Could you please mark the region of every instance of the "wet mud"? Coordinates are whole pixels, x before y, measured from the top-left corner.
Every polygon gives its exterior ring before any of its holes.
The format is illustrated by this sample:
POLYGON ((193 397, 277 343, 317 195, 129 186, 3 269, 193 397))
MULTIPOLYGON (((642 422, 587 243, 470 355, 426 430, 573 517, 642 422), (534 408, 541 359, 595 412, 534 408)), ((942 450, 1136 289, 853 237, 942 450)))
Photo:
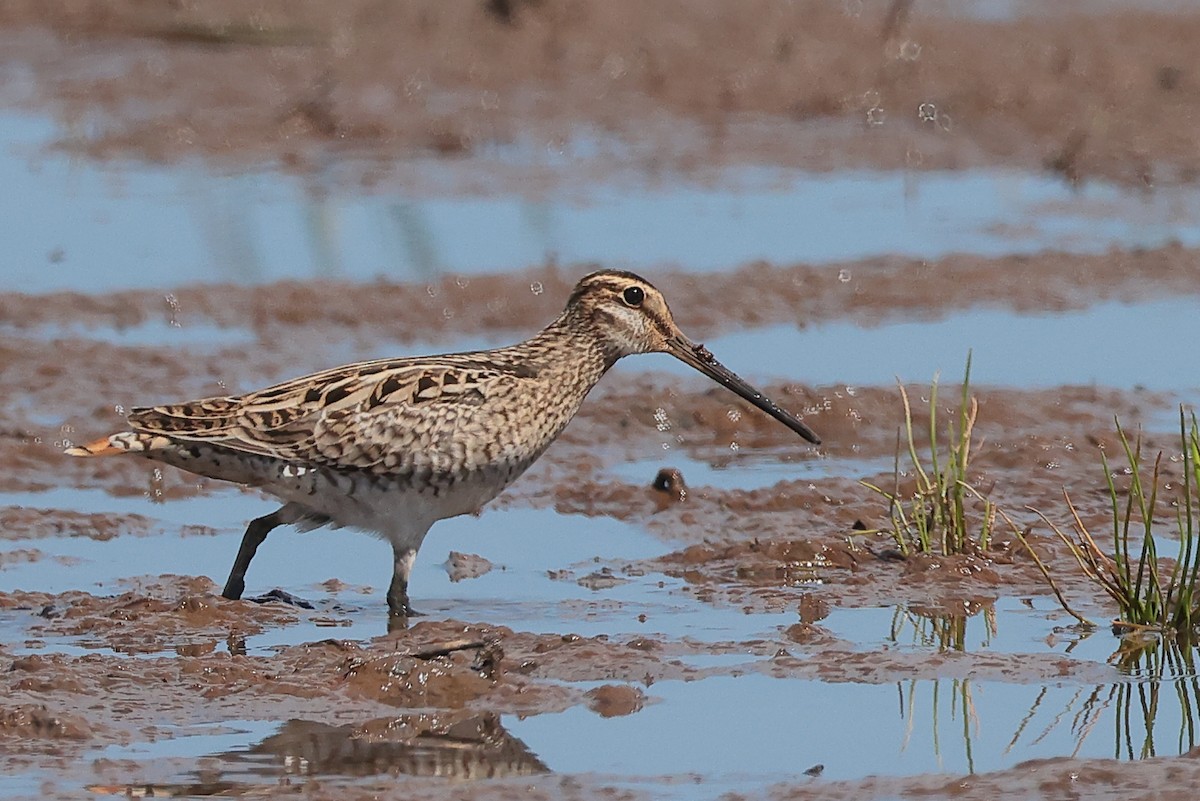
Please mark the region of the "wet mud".
POLYGON ((1189 797, 1189 788, 1200 776, 1200 753, 1191 750, 1184 757, 1169 759, 1149 759, 1133 763, 1105 760, 1052 759, 1026 762, 1002 772, 954 779, 932 776, 903 780, 876 778, 853 782, 773 788, 769 796, 773 799, 880 799, 900 797, 956 798, 971 801, 995 798, 999 793, 1055 801, 1084 797, 1096 799, 1119 799, 1152 791, 1154 797, 1170 801, 1189 797))
MULTIPOLYGON (((81 755, 139 740, 169 740, 193 728, 240 720, 290 721, 248 751, 217 759, 222 767, 189 785, 169 760, 105 765, 74 783, 117 794, 143 786, 173 793, 274 792, 278 774, 240 766, 251 754, 284 754, 351 798, 377 791, 380 773, 403 773, 411 783, 436 775, 534 779, 533 791, 556 795, 559 780, 499 723, 501 717, 548 715, 581 706, 604 718, 636 716, 656 703, 656 684, 758 674, 780 679, 878 684, 919 680, 1101 683, 1121 680, 1115 667, 1056 654, 866 650, 825 625, 832 610, 895 605, 935 617, 981 609, 1003 597, 1045 597, 1049 591, 1022 544, 1002 532, 987 553, 943 558, 898 556, 888 536, 866 532, 886 520, 885 502, 859 482, 894 480, 886 466, 863 473, 856 464, 885 464, 894 454, 902 412, 896 388, 767 383, 765 390, 804 417, 827 441, 820 449, 804 445, 727 394, 694 380, 619 371, 607 377, 559 442, 494 506, 626 521, 662 541, 659 557, 577 566, 554 577, 598 594, 630 581, 674 581, 682 603, 747 615, 794 615, 751 639, 703 641, 668 636, 618 637, 531 633, 479 621, 433 620, 379 639, 339 639, 345 615, 373 614, 338 581, 325 588, 346 601, 310 611, 277 603, 226 602, 208 578, 160 577, 137 581, 120 592, 0 592, 0 608, 20 652, 0 654, 7 687, 0 728, 8 766, 33 762, 51 741, 57 753, 81 755), (692 465, 729 463, 732 443, 759 462, 799 466, 816 459, 847 465, 825 477, 778 481, 760 488, 714 487, 670 464, 682 456, 692 465), (329 638, 247 652, 246 639, 294 626, 301 619, 328 626, 329 638), (639 480, 615 477, 613 470, 632 460, 648 464, 639 480)), ((152 400, 201 393, 206 360, 229 387, 248 386, 273 362, 296 371, 319 368, 320 352, 299 361, 288 339, 263 334, 252 354, 165 351, 80 338, 25 341, 11 348, 3 389, 23 402, 8 407, 0 451, 19 468, 0 478, 0 493, 81 490, 144 504, 144 513, 104 514, 15 503, 0 511, 7 537, 53 543, 64 537, 131 537, 167 545, 172 537, 211 536, 203 520, 163 523, 155 510, 189 498, 227 497, 239 491, 135 459, 63 460, 63 440, 97 436, 120 423, 108 392, 122 399, 153 386, 152 400), (44 370, 51 348, 61 369, 44 370), (81 397, 80 381, 97 382, 81 397)), ((1116 447, 1110 415, 1138 422, 1170 409, 1172 398, 1147 392, 1075 386, 1038 390, 981 387, 976 481, 1023 526, 1037 523, 1029 505, 1067 522, 1060 491, 1068 485, 1084 516, 1101 522, 1107 513, 1099 451, 1116 447)), ((1071 555, 1042 526, 1029 534, 1044 559, 1064 575, 1063 590, 1082 607, 1097 610, 1096 592, 1070 566, 1071 555)), ((504 567, 474 553, 452 552, 444 566, 452 580, 468 584, 504 567)), ((4 570, 18 569, 21 560, 54 558, 51 546, 5 552, 4 570)), ((504 330, 536 325, 542 309, 504 320, 504 330)), ((1171 434, 1150 429, 1147 446, 1171 448, 1171 434)), ((508 279, 506 294, 529 294, 524 276, 508 279)), ((846 798, 877 791, 867 782, 845 787, 846 798)), ((804 797, 801 787, 772 790, 782 797, 804 797)), ((760 289, 767 292, 777 276, 765 270, 760 289)), ((72 772, 55 771, 55 781, 70 786, 72 772)))
MULTIPOLYGON (((0 796, 46 798, 110 795, 632 799, 713 796, 764 798, 1179 798, 1198 782, 1196 750, 1184 741, 1106 761, 1088 755, 976 764, 970 758, 973 705, 1017 687, 1034 695, 1004 757, 1055 692, 1067 695, 1055 722, 1079 719, 1077 749, 1090 729, 1088 709, 1117 709, 1160 665, 1121 657, 1109 632, 1083 633, 1060 611, 1018 531, 1052 570, 1069 602, 1102 624, 1114 613, 1039 516, 1069 526, 1066 489, 1085 524, 1106 531, 1112 514, 1101 454, 1120 457, 1113 419, 1142 433, 1145 452, 1162 452, 1164 526, 1181 496, 1175 411, 1188 395, 1121 384, 982 385, 970 482, 1008 515, 986 549, 948 558, 901 554, 886 534, 887 503, 867 485, 911 487, 912 476, 897 440, 905 419, 897 386, 810 381, 800 352, 754 383, 814 428, 825 443, 813 448, 720 388, 630 360, 606 376, 547 455, 471 524, 490 535, 420 554, 451 587, 408 627, 388 627, 376 578, 326 574, 251 602, 221 599, 211 561, 175 576, 156 562, 177 552, 232 559, 242 525, 268 503, 255 494, 134 458, 67 460, 62 449, 117 430, 130 406, 236 392, 352 360, 521 339, 550 320, 587 266, 548 261, 495 275, 434 275, 421 282, 312 280, 85 293, 0 290, 0 777, 0 796), (682 708, 713 713, 633 755, 692 741, 700 726, 728 754, 743 722, 788 709, 787 725, 821 733, 820 699, 840 687, 898 690, 908 746, 915 688, 953 688, 968 755, 944 770, 935 730, 935 763, 824 767, 801 746, 768 770, 714 778, 701 767, 558 767, 574 754, 614 752, 682 708), (619 554, 571 537, 573 529, 616 534, 619 554), (774 682, 723 718, 720 705, 757 681, 774 682), (867 633, 848 620, 882 611, 895 617, 867 633), (606 744, 585 733, 597 720, 616 732, 606 744)), ((391 181, 419 191, 447 191, 410 163, 425 159, 474 192, 580 182, 621 169, 700 180, 731 162, 820 170, 1012 167, 1141 187, 1196 181, 1198 76, 1191 71, 1200 15, 1088 6, 995 19, 928 12, 921 3, 693 4, 514 2, 173 4, 6 2, 0 15, 0 102, 55 116, 62 135, 48 146, 91 159, 208 163, 218 169, 317 173, 368 192, 391 181), (527 149, 558 152, 570 169, 526 169, 527 149)), ((1088 254, 889 256, 830 265, 751 263, 699 276, 683 263, 653 273, 684 330, 699 342, 741 330, 847 323, 866 329, 988 310, 1048 316, 1097 306, 1200 297, 1195 247, 1171 244, 1088 254)), ((875 723, 863 708, 842 708, 823 717, 865 717, 858 730, 831 727, 824 754, 844 758, 875 723)), ((928 443, 929 375, 905 375, 918 448, 928 443)), ((320 532, 289 539, 279 562, 320 562, 320 532)), ((955 376, 942 375, 939 415, 956 409, 955 376)), ((1180 671, 1181 698, 1195 700, 1195 669, 1180 671)), ((1058 359, 1054 342, 1028 357, 1058 359)))
MULTIPOLYGON (((801 327, 846 320, 869 328, 898 320, 934 320, 962 310, 999 309, 1021 313, 1061 313, 1112 300, 1125 303, 1200 294, 1193 272, 1198 251, 1176 245, 1151 249, 1120 250, 1098 255, 1055 253, 1000 257, 952 255, 934 261, 890 257, 837 265, 755 263, 701 277, 668 267, 655 271, 655 282, 668 298, 681 326, 695 338, 711 337, 740 327, 779 324, 801 327), (962 278, 947 283, 946 274, 962 278)), ((361 348, 380 339, 428 344, 449 338, 483 334, 519 340, 554 317, 580 274, 599 265, 547 266, 496 275, 433 277, 425 285, 374 283, 280 282, 260 287, 208 285, 173 288, 168 299, 162 291, 134 291, 84 295, 76 293, 5 294, 0 297, 0 317, 12 338, 4 347, 52 347, 44 339, 75 338, 89 330, 122 332, 149 322, 166 323, 186 331, 205 324, 245 331, 251 339, 276 340, 275 349, 294 341, 297 351, 279 353, 277 360, 332 341, 361 348)), ((214 345, 197 354, 191 368, 215 372, 245 349, 214 345)), ((149 346, 137 354, 149 381, 177 363, 149 346)), ((29 382, 47 384, 56 372, 76 366, 68 361, 61 366, 43 363, 30 369, 29 382)), ((281 369, 273 359, 257 369, 276 373, 281 369)))
POLYGON ((1011 19, 940 14, 922 4, 878 2, 722 5, 516 2, 447 5, 431 1, 393 6, 374 3, 216 3, 148 10, 134 3, 7 2, 0 20, 7 37, 2 64, 23 71, 16 100, 48 106, 72 128, 64 144, 91 154, 171 160, 201 155, 232 162, 270 162, 301 170, 315 166, 329 147, 368 153, 377 160, 356 179, 375 183, 388 175, 387 158, 421 152, 448 159, 515 143, 571 151, 581 128, 616 134, 629 154, 597 158, 596 173, 630 161, 653 169, 694 168, 737 159, 816 167, 956 168, 1002 164, 1056 171, 1074 181, 1101 176, 1139 185, 1195 180, 1200 167, 1193 117, 1200 103, 1190 47, 1200 32, 1195 10, 1097 9, 1104 4, 1070 3, 1011 19))

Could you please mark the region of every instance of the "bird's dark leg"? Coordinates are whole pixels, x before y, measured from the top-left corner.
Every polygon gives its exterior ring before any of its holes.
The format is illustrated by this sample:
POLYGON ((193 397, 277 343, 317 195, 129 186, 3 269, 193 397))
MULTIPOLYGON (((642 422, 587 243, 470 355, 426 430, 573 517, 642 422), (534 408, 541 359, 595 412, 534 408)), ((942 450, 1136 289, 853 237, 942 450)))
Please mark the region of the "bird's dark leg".
POLYGON ((274 528, 287 522, 282 516, 283 508, 271 514, 252 520, 245 531, 238 553, 222 594, 227 599, 236 600, 241 598, 245 585, 244 581, 247 569, 258 548, 274 528))
POLYGON ((387 595, 389 612, 392 617, 405 617, 416 616, 420 614, 412 609, 409 603, 407 590, 409 577, 416 555, 416 549, 403 547, 396 545, 394 549, 394 571, 387 595))

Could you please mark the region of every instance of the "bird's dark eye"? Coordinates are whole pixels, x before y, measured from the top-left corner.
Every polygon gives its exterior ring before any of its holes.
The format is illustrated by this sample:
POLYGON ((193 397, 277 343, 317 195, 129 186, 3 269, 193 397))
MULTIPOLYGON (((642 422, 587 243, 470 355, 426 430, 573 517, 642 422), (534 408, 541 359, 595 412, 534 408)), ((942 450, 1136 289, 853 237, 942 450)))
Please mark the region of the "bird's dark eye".
POLYGON ((623 293, 623 299, 626 304, 631 307, 637 307, 641 305, 645 298, 644 290, 638 286, 628 286, 623 293))

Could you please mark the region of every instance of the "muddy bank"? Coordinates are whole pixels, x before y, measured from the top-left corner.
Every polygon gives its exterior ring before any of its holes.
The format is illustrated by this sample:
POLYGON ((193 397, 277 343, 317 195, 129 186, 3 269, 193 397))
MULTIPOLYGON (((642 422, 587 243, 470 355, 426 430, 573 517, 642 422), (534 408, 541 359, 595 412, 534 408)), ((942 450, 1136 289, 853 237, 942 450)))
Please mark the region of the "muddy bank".
POLYGON ((1198 134, 1190 121, 1200 109, 1192 45, 1200 34, 1200 17, 1192 11, 1070 10, 997 21, 930 13, 921 4, 841 3, 664 4, 555 2, 374 4, 220 3, 149 10, 136 3, 8 2, 0 15, 6 40, 2 65, 25 78, 11 89, 27 104, 50 108, 64 124, 65 145, 96 155, 171 160, 199 155, 235 163, 264 162, 302 170, 320 164, 329 149, 365 155, 370 162, 351 171, 351 180, 381 181, 393 170, 386 160, 429 154, 446 158, 516 144, 536 151, 591 152, 586 141, 613 135, 619 143, 596 153, 596 171, 622 164, 688 170, 736 160, 810 167, 955 168, 982 164, 1053 170, 1073 180, 1099 176, 1142 185, 1194 180, 1200 168, 1198 134))
MULTIPOLYGON (((720 388, 711 388, 698 378, 679 381, 634 372, 608 376, 562 437, 516 486, 494 503, 499 506, 553 507, 561 513, 606 516, 642 522, 668 539, 792 537, 799 531, 840 539, 858 525, 875 529, 886 513, 886 503, 859 483, 861 478, 891 488, 897 433, 904 423, 898 390, 884 387, 816 387, 768 382, 762 388, 787 408, 796 409, 826 440, 815 449, 720 388), (726 468, 748 453, 756 464, 777 464, 778 479, 760 488, 714 488, 688 467, 681 472, 686 498, 653 489, 656 473, 683 460, 726 468), (641 472, 615 479, 612 469, 630 460, 646 463, 641 472), (803 474, 819 464, 825 476, 789 479, 788 464, 803 474)), ((1087 522, 1103 521, 1108 506, 1100 453, 1119 454, 1112 418, 1116 414, 1130 427, 1168 416, 1173 400, 1153 393, 1070 387, 1051 390, 977 389, 980 408, 972 480, 1023 525, 1036 520, 1024 507, 1052 510, 1062 507, 1061 489, 1069 487, 1087 522)), ((0 481, 0 489, 11 492, 70 487, 100 490, 114 496, 147 497, 146 508, 123 520, 130 533, 145 532, 154 504, 228 490, 213 482, 134 458, 66 462, 61 454, 63 439, 79 441, 105 435, 123 424, 113 405, 93 401, 108 394, 128 403, 129 349, 93 343, 74 348, 59 342, 51 347, 68 369, 34 393, 43 414, 61 414, 65 424, 49 430, 25 418, 10 418, 9 433, 0 438, 0 453, 20 468, 0 481), (88 402, 79 400, 77 382, 95 378, 88 402)), ((156 399, 204 394, 204 379, 189 372, 196 365, 160 353, 156 399)), ((37 511, 6 512, 7 518, 45 537, 91 526, 87 514, 48 518, 37 511)), ((231 354, 231 358, 210 357, 233 386, 250 385, 258 354, 231 354), (236 359, 248 374, 235 379, 236 359)), ((913 385, 915 441, 927 442, 928 403, 919 399, 929 388, 913 385)), ((1146 433, 1147 452, 1179 450, 1175 433, 1153 430, 1146 433)), ((1167 481, 1177 477, 1178 466, 1168 462, 1164 469, 1167 481)), ((104 524, 88 536, 105 538, 104 524)), ((958 403, 946 399, 943 416, 958 403)))
POLYGON ((906 779, 872 778, 854 782, 821 783, 808 786, 784 786, 773 788, 767 797, 779 801, 800 801, 804 799, 861 800, 918 797, 924 799, 959 799, 963 801, 983 801, 1003 796, 1041 799, 1045 801, 1069 801, 1080 798, 1117 801, 1121 799, 1160 799, 1164 801, 1183 801, 1191 796, 1191 789, 1200 778, 1200 752, 1193 750, 1181 758, 1151 759, 1135 762, 1107 760, 1051 759, 1025 762, 1009 770, 964 777, 923 776, 906 779))
MULTIPOLYGON (((870 327, 900 320, 937 319, 968 309, 999 309, 1022 313, 1060 313, 1106 302, 1127 303, 1200 294, 1194 271, 1200 251, 1177 246, 1152 249, 1115 250, 1097 255, 1058 253, 996 257, 953 255, 933 261, 888 257, 831 265, 751 263, 722 273, 699 275, 663 268, 645 276, 664 292, 680 325, 696 339, 740 328, 778 324, 813 325, 837 321, 870 327)), ((280 282, 262 286, 209 285, 174 288, 170 291, 23 294, 13 287, 0 295, 1 355, 25 344, 10 337, 39 339, 77 337, 91 329, 128 332, 148 323, 167 323, 185 343, 190 329, 202 328, 196 336, 203 345, 205 325, 244 330, 261 345, 282 348, 299 337, 307 349, 332 340, 343 343, 345 357, 378 341, 434 343, 447 337, 489 334, 513 340, 526 337, 556 317, 578 278, 602 265, 551 265, 498 275, 438 277, 422 285, 387 282, 351 283, 326 281, 280 282)), ((53 365, 40 365, 38 375, 52 374, 53 365)), ((143 361, 162 362, 149 348, 143 361)))
MULTIPOLYGON (((656 559, 599 561, 561 579, 599 594, 578 609, 604 605, 605 581, 682 582, 670 599, 674 607, 787 617, 744 638, 707 640, 661 635, 580 636, 571 632, 576 611, 558 607, 562 620, 554 633, 534 633, 488 622, 503 611, 419 623, 407 631, 361 639, 339 638, 342 614, 325 603, 313 611, 220 599, 206 578, 162 577, 115 591, 0 593, 0 617, 9 645, 0 651, 5 700, 0 711, 1 768, 46 776, 41 794, 156 792, 290 794, 300 785, 345 797, 463 797, 463 787, 431 776, 469 778, 468 798, 581 796, 641 797, 641 790, 613 789, 601 778, 544 772, 553 765, 505 728, 504 721, 576 711, 605 720, 652 714, 666 687, 735 678, 871 686, 942 680, 1101 687, 1124 681, 1116 666, 1062 654, 865 646, 838 635, 831 610, 894 604, 935 621, 979 615, 997 598, 1046 596, 1047 590, 1024 552, 1010 540, 977 557, 899 560, 886 555, 887 538, 855 533, 855 523, 877 524, 886 509, 858 480, 867 477, 853 459, 890 453, 901 414, 895 390, 883 387, 856 390, 773 383, 767 389, 807 415, 830 444, 814 451, 703 384, 635 374, 612 375, 564 436, 498 505, 630 521, 672 544, 656 559), (728 459, 730 442, 785 471, 813 459, 847 460, 844 473, 753 488, 709 487, 688 467, 656 490, 657 459, 638 481, 613 475, 625 461, 661 451, 662 438, 700 465, 728 459), (207 731, 244 731, 245 721, 258 721, 233 752, 217 747, 175 760, 137 756, 136 743, 189 753, 190 736, 207 731), (245 642, 258 633, 294 641, 297 625, 329 626, 328 635, 246 653, 245 642), (107 749, 132 749, 125 758, 93 760, 107 749), (310 764, 310 774, 288 773, 283 764, 310 764)), ((1069 481, 1088 514, 1104 514, 1097 445, 1112 445, 1109 414, 1141 415, 1166 403, 1152 394, 1095 388, 983 389, 978 481, 1007 505, 1046 501, 1048 514, 1066 516, 1057 492, 1069 481)), ((5 477, 1 490, 86 488, 109 497, 145 498, 145 517, 108 515, 94 536, 171 534, 180 528, 154 519, 171 504, 192 497, 232 498, 237 492, 135 459, 65 461, 51 437, 101 433, 116 422, 115 410, 95 399, 95 387, 86 393, 93 412, 71 419, 74 431, 29 436, 43 425, 12 409, 0 448, 22 469, 5 477)), ((20 390, 41 415, 66 414, 81 401, 75 369, 101 386, 134 360, 123 346, 93 342, 78 350, 65 340, 55 346, 72 367, 20 390)), ((9 506, 7 536, 54 540, 65 533, 89 536, 87 513, 49 503, 43 511, 9 506)), ((928 776, 830 785, 848 798, 918 787, 936 798, 961 784, 928 776)), ((193 384, 185 351, 166 351, 159 360, 159 391, 183 393, 193 384)), ((1108 613, 1079 579, 1065 582, 1068 595, 1099 621, 1108 613)), ((1069 555, 1042 536, 1034 538, 1044 557, 1060 572, 1072 568, 1069 555)), ((979 787, 1024 787, 1025 773, 978 776, 979 787)), ((219 366, 251 381, 253 358, 232 356, 219 366)), ((16 375, 27 375, 45 352, 32 348, 16 375)), ((790 785, 770 792, 801 797, 814 788, 790 785)), ((177 547, 163 535, 149 547, 177 547)), ((1065 773, 1090 762, 1062 762, 1065 773)), ((1137 764, 1128 776, 1157 769, 1137 764)))
MULTIPOLYGON (((272 508, 250 493, 132 458, 69 460, 62 448, 118 429, 130 405, 238 392, 350 360, 524 338, 556 315, 584 267, 551 261, 504 275, 433 277, 421 283, 287 282, 93 294, 0 292, 0 664, 0 796, 33 798, 147 794, 429 798, 825 798, 1158 797, 1195 784, 1195 672, 1126 646, 1103 628, 1088 635, 1059 610, 1023 544, 1001 524, 989 549, 953 557, 902 556, 884 533, 887 503, 861 482, 910 489, 912 475, 891 473, 903 411, 895 387, 806 375, 804 353, 756 370, 763 390, 810 423, 826 443, 815 449, 720 388, 628 361, 603 381, 557 444, 483 516, 445 522, 417 559, 427 617, 388 632, 381 592, 390 557, 342 534, 281 532, 256 564, 255 593, 277 585, 311 603, 225 601, 207 576, 227 570, 247 519, 272 508), (1177 759, 1058 759, 1020 762, 1029 755, 1112 754, 1104 727, 1115 723, 1118 743, 1145 735, 1147 754, 1187 752, 1177 759), (279 575, 315 566, 317 576, 273 585, 279 575)), ((61 148, 105 160, 208 161, 222 169, 282 169, 311 177, 311 193, 402 185, 407 193, 525 191, 624 175, 703 182, 726 164, 923 169, 1001 166, 1144 187, 1196 180, 1200 76, 1192 73, 1200 15, 1086 7, 996 21, 931 13, 926 3, 640 4, 626 2, 209 3, 164 5, 76 2, 6 2, 0 10, 0 102, 54 115, 61 148)), ((666 292, 682 328, 699 340, 733 332, 849 323, 860 330, 984 310, 1049 315, 1196 296, 1195 249, 1170 246, 1089 255, 886 257, 840 264, 753 264, 701 276, 681 267, 648 276, 666 292)), ((1065 486, 1088 525, 1107 531, 1110 508, 1100 454, 1119 455, 1111 418, 1146 427, 1146 451, 1164 451, 1163 532, 1181 494, 1171 411, 1184 396, 1142 390, 1118 373, 1111 386, 982 385, 971 482, 1014 518, 1080 611, 1102 624, 1115 613, 1029 506, 1066 525, 1065 486)), ((910 385, 918 446, 927 440, 928 386, 910 385)), ((1061 364, 1060 344, 1045 336, 1028 355, 1061 364)), ((941 413, 955 407, 954 374, 944 374, 941 413)), ((82 254, 54 247, 47 268, 82 254)))
MULTIPOLYGON (((244 288, 195 286, 164 297, 149 292, 91 296, 0 294, 0 306, 10 327, 0 340, 6 362, 0 385, 14 401, 0 414, 0 455, 13 469, 0 478, 0 491, 33 493, 69 487, 147 501, 145 507, 103 517, 29 497, 0 513, 7 536, 25 540, 69 534, 104 539, 120 534, 211 533, 203 519, 162 527, 153 504, 237 491, 138 459, 69 460, 60 455, 65 442, 89 440, 122 427, 124 410, 135 404, 234 392, 362 356, 373 336, 435 340, 449 332, 522 335, 553 317, 576 276, 565 271, 545 270, 524 275, 413 285, 289 284, 244 288), (204 321, 252 328, 254 347, 204 346, 201 340, 163 347, 53 334, 54 328, 68 323, 117 329, 168 314, 186 331, 204 321)), ((560 439, 518 484, 493 504, 500 508, 551 508, 560 513, 631 520, 668 542, 742 546, 748 541, 802 542, 823 552, 858 537, 855 547, 868 554, 888 548, 886 540, 855 533, 886 523, 887 502, 859 482, 895 486, 892 463, 904 414, 896 388, 809 385, 802 376, 765 382, 761 389, 805 418, 826 443, 814 449, 727 392, 696 377, 677 379, 640 372, 635 367, 607 376, 560 439), (698 466, 717 469, 739 464, 773 466, 776 478, 757 487, 713 487, 698 466), (657 472, 677 467, 684 492, 655 490, 657 472), (628 461, 644 466, 615 474, 628 461)), ((729 275, 695 279, 669 274, 662 282, 683 325, 697 337, 754 323, 807 322, 855 314, 864 321, 906 313, 938 314, 981 298, 1049 310, 1073 304, 1189 291, 1191 251, 1172 249, 1038 260, 950 258, 932 265, 888 260, 854 265, 848 284, 805 267, 750 266, 729 275), (945 282, 946 272, 971 276, 969 281, 945 282)), ((1155 393, 1098 387, 1059 387, 1047 390, 979 387, 978 441, 971 480, 1023 526, 1047 533, 1030 506, 1064 525, 1070 520, 1061 493, 1068 487, 1087 524, 1105 527, 1110 508, 1099 457, 1119 453, 1112 416, 1132 427, 1169 417, 1175 398, 1155 393)), ((917 444, 927 440, 928 386, 911 385, 917 444)), ((843 602, 872 603, 872 581, 842 582, 843 602)), ((1147 431, 1146 449, 1174 453, 1178 442, 1169 428, 1147 431)), ((1178 497, 1177 465, 1164 466, 1168 500, 1178 497)), ((942 415, 957 406, 952 379, 943 383, 942 415)), ((1027 573, 1004 578, 1034 593, 1040 582, 1027 573)), ((913 601, 898 585, 873 600, 913 601)))
POLYGON ((7 729, 41 733, 25 742, 12 740, 10 754, 39 746, 41 739, 62 737, 90 743, 130 741, 152 729, 167 738, 172 726, 238 720, 369 720, 398 712, 433 709, 535 715, 583 704, 605 718, 636 713, 654 698, 654 684, 760 672, 776 677, 883 683, 904 679, 957 676, 1031 683, 1066 677, 1089 684, 1116 679, 1115 668, 1051 655, 950 652, 932 658, 927 654, 865 650, 834 638, 803 637, 793 628, 780 627, 772 638, 708 643, 651 636, 618 637, 518 632, 503 626, 447 620, 429 621, 363 642, 330 638, 248 655, 240 641, 265 626, 280 626, 306 612, 275 603, 222 600, 207 580, 164 577, 138 590, 104 598, 76 592, 56 597, 32 593, 0 594, 0 605, 32 641, 82 643, 89 653, 82 656, 56 652, 0 655, 6 689, 7 729), (699 666, 692 660, 715 655, 739 656, 725 665, 699 666), (65 730, 46 726, 46 718, 61 713, 75 722, 65 730), (45 707, 46 715, 30 715, 30 708, 45 707), (601 682, 590 690, 579 684, 601 682))

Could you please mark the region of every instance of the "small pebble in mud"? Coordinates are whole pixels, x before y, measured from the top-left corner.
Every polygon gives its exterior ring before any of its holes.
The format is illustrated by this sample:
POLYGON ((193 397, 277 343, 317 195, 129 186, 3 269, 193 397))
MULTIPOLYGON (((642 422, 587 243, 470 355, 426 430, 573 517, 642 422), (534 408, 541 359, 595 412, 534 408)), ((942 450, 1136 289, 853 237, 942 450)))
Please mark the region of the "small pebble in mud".
POLYGON ((793 624, 785 629, 784 633, 788 640, 800 644, 809 645, 832 641, 833 638, 829 630, 819 625, 801 622, 793 624))
POLYGON ((657 641, 644 638, 645 637, 637 637, 626 643, 627 647, 644 651, 650 651, 659 649, 660 645, 657 641))
POLYGON ((601 716, 607 718, 629 715, 638 711, 644 706, 645 696, 639 689, 626 685, 605 685, 589 691, 586 695, 589 699, 589 708, 601 716))
POLYGON ((799 598, 798 612, 801 623, 814 623, 827 617, 830 612, 830 606, 828 602, 811 593, 806 593, 799 598))
POLYGON ((444 566, 452 583, 468 579, 477 578, 491 571, 494 565, 487 559, 478 555, 451 551, 444 566))
POLYGON ((667 467, 659 470, 652 484, 653 489, 669 496, 673 501, 685 501, 687 496, 687 488, 681 472, 675 468, 667 467))
POLYGON ((612 588, 629 582, 629 579, 615 575, 610 568, 606 567, 576 580, 577 584, 588 589, 595 591, 612 588))

